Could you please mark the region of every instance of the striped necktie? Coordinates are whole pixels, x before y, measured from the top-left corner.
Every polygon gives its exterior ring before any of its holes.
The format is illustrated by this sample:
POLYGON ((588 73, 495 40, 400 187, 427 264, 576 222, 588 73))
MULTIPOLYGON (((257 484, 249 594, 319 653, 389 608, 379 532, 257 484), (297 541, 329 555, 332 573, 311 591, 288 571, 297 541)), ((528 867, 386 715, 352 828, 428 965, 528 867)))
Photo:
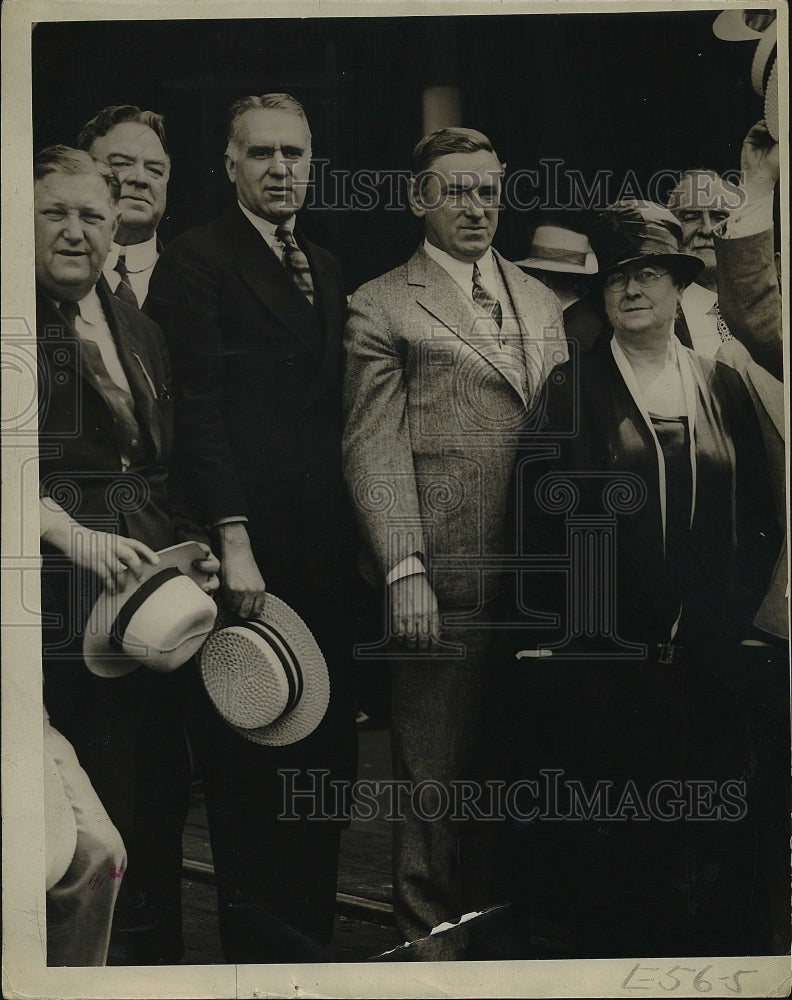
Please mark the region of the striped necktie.
POLYGON ((120 276, 120 280, 113 293, 121 300, 135 308, 139 308, 139 304, 129 278, 129 273, 125 261, 125 255, 120 253, 114 269, 120 276))
POLYGON ((285 268, 299 289, 306 297, 312 305, 314 301, 314 287, 309 264, 306 256, 297 244, 292 231, 286 226, 281 226, 276 229, 275 236, 281 243, 283 247, 282 261, 285 268))
POLYGON ((473 283, 472 294, 474 302, 486 311, 495 321, 500 329, 502 325, 502 311, 499 301, 487 290, 482 281, 481 274, 476 262, 473 266, 473 283))

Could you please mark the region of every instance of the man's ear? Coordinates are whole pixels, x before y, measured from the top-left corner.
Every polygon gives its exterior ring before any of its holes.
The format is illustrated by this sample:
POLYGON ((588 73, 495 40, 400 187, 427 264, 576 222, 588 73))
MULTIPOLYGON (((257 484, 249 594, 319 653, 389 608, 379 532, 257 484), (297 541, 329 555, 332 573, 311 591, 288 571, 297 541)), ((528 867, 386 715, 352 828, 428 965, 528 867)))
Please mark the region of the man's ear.
POLYGON ((426 209, 421 199, 420 183, 415 178, 411 176, 408 185, 408 200, 410 209, 413 215, 419 218, 423 218, 426 213, 426 209))
POLYGON ((114 207, 115 209, 115 213, 112 222, 112 237, 114 238, 120 224, 121 216, 121 210, 120 206, 116 204, 114 207))
POLYGON ((235 184, 236 180, 235 160, 227 150, 224 155, 224 161, 227 174, 230 181, 235 184))

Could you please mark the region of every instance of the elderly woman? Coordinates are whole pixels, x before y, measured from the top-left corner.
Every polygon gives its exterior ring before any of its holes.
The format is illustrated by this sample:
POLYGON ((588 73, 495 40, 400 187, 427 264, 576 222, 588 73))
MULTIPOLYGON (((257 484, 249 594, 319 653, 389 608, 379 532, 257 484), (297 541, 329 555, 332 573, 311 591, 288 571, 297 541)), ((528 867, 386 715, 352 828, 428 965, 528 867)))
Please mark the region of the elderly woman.
POLYGON ((702 266, 697 258, 679 252, 680 227, 668 210, 649 203, 622 202, 603 212, 591 234, 611 336, 553 372, 535 436, 517 464, 518 542, 525 564, 521 606, 546 616, 522 636, 528 649, 522 661, 521 777, 541 775, 539 809, 524 826, 521 848, 526 893, 533 896, 535 918, 548 918, 570 935, 570 950, 585 957, 783 952, 786 929, 761 882, 769 873, 755 859, 783 841, 784 810, 767 809, 772 754, 784 758, 776 731, 764 716, 741 703, 731 685, 734 650, 748 631, 778 546, 762 440, 750 399, 737 372, 685 348, 673 334, 680 294, 702 266))

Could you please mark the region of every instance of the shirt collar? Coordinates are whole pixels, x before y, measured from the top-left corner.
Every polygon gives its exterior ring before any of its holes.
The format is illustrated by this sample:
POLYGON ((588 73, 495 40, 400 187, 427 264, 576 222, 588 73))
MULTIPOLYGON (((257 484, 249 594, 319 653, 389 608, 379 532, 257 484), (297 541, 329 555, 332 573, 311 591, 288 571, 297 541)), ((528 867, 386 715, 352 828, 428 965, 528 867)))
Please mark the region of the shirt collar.
POLYGON ((105 270, 113 270, 120 255, 124 255, 127 269, 130 274, 143 271, 153 268, 158 256, 156 232, 150 239, 142 243, 123 246, 113 243, 105 264, 105 270))
POLYGON ((277 224, 259 216, 255 215, 238 200, 238 205, 241 211, 256 229, 269 245, 279 242, 276 236, 276 230, 282 226, 293 232, 295 223, 295 216, 293 215, 285 222, 277 224))
POLYGON ((682 297, 682 302, 685 313, 689 310, 694 313, 705 314, 709 313, 713 310, 717 300, 717 294, 710 290, 696 283, 691 283, 685 290, 682 297))
MULTIPOLYGON (((469 292, 472 285, 473 273, 473 263, 458 260, 425 239, 423 244, 426 253, 442 267, 464 288, 469 292)), ((492 249, 488 248, 484 255, 477 262, 484 283, 492 290, 497 289, 497 274, 495 261, 492 249)))

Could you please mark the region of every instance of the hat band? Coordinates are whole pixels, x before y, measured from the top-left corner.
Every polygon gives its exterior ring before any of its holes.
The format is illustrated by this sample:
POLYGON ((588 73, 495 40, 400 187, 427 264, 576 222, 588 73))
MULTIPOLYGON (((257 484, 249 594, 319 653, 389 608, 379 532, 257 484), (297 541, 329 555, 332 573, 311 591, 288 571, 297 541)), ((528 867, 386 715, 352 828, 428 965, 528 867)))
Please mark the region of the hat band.
POLYGON ((270 624, 257 620, 240 622, 238 627, 247 628, 257 634, 264 639, 280 660, 286 676, 289 692, 286 704, 281 712, 270 724, 274 724, 294 709, 302 697, 304 688, 303 677, 298 661, 288 643, 281 633, 270 624))
POLYGON ((140 585, 118 613, 109 634, 109 644, 117 651, 123 653, 124 649, 123 645, 125 633, 133 616, 150 596, 168 581, 183 575, 180 569, 176 567, 168 567, 151 576, 147 581, 140 585))
POLYGON ((534 244, 532 244, 529 253, 529 257, 572 264, 572 265, 585 266, 587 257, 586 253, 534 244))

